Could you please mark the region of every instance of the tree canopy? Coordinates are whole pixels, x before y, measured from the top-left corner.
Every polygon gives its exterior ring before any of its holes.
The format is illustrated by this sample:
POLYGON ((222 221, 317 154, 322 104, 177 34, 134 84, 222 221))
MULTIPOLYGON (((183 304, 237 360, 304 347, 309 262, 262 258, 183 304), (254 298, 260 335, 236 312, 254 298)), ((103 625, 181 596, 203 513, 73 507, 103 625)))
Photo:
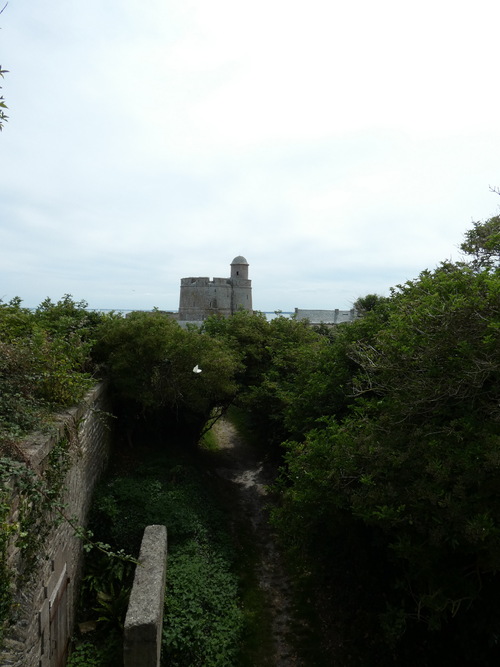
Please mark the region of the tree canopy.
POLYGON ((109 380, 116 404, 121 415, 125 415, 127 421, 160 422, 183 432, 187 439, 191 437, 196 440, 214 408, 224 409, 233 399, 237 389, 234 379, 238 366, 236 355, 221 341, 201 334, 197 329, 184 330, 173 320, 159 311, 132 313, 126 317, 115 315, 105 319, 98 331, 93 353, 96 360, 102 364, 102 371, 109 380), (193 368, 198 365, 202 373, 194 373, 193 368))
POLYGON ((500 270, 497 259, 498 218, 475 224, 462 248, 471 254, 469 261, 457 263, 443 262, 435 271, 423 271, 418 278, 392 289, 391 297, 334 337, 322 351, 323 361, 300 387, 312 395, 295 418, 306 423, 314 413, 314 396, 325 407, 324 389, 330 385, 330 408, 300 437, 288 441, 281 485, 282 505, 274 511, 274 519, 297 559, 333 593, 346 584, 353 587, 343 609, 348 618, 358 606, 362 611, 356 635, 364 628, 365 642, 384 664, 441 664, 453 651, 476 664, 495 664, 499 654, 495 647, 500 614, 491 612, 500 591, 497 573, 500 566, 500 436, 500 270), (344 398, 337 399, 331 379, 340 375, 344 398))
POLYGON ((470 256, 469 264, 475 271, 488 270, 494 270, 500 268, 500 216, 495 216, 484 222, 474 222, 472 229, 466 232, 464 242, 460 245, 461 249, 465 254, 470 256))

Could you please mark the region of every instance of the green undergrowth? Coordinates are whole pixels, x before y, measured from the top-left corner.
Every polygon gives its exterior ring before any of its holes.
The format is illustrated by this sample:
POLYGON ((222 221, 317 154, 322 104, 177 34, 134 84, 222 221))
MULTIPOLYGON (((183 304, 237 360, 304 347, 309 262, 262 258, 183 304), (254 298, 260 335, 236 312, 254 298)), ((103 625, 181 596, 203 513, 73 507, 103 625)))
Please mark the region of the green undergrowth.
MULTIPOLYGON (((124 549, 137 557, 145 525, 166 524, 168 532, 168 569, 162 649, 162 663, 174 667, 234 667, 239 648, 243 622, 237 576, 234 571, 235 551, 228 528, 227 518, 207 483, 205 474, 198 464, 195 455, 179 450, 170 450, 168 454, 155 452, 137 455, 137 465, 129 465, 125 473, 116 473, 99 486, 91 512, 91 528, 95 537, 110 543, 114 549, 124 549)), ((84 620, 96 620, 96 630, 85 637, 85 651, 92 652, 91 644, 99 646, 99 638, 119 637, 123 624, 131 578, 124 576, 120 581, 109 570, 98 582, 96 574, 102 566, 88 557, 84 578, 82 610, 87 616, 84 620)), ((120 647, 116 656, 102 656, 100 666, 113 667, 121 660, 120 647)), ((69 661, 70 667, 81 663, 69 661)))
POLYGON ((256 572, 258 561, 258 555, 252 530, 242 518, 235 522, 235 530, 238 536, 238 551, 237 572, 239 577, 244 617, 244 629, 240 651, 237 663, 238 667, 273 667, 273 656, 272 618, 265 592, 260 587, 256 572))

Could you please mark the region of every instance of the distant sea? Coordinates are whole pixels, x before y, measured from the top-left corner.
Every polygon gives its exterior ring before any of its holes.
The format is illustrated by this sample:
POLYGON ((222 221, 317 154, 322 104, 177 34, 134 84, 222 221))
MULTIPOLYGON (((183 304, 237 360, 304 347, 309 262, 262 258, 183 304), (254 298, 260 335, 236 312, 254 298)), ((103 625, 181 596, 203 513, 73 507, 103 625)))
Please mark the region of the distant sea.
MULTIPOLYGON (((290 311, 283 311, 277 310, 272 312, 268 311, 262 311, 266 317, 269 322, 279 316, 287 317, 291 317, 294 313, 290 311)), ((151 312, 146 310, 136 309, 88 309, 90 310, 94 310, 98 312, 105 313, 109 313, 113 312, 118 313, 125 315, 132 312, 151 312)), ((178 312, 176 311, 165 311, 168 312, 178 312)))

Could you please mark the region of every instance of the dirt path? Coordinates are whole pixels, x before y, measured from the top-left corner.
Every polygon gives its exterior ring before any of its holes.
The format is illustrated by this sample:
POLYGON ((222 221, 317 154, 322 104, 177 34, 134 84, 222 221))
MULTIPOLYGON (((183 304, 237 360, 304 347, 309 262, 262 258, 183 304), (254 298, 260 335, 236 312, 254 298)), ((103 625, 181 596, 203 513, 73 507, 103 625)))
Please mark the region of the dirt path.
POLYGON ((272 619, 272 630, 274 642, 274 666, 279 667, 301 667, 303 663, 299 659, 289 642, 292 618, 292 600, 290 583, 285 573, 280 555, 277 549, 274 535, 268 521, 266 509, 266 486, 272 481, 271 472, 253 449, 245 444, 239 436, 235 427, 227 419, 220 419, 213 428, 220 448, 220 465, 214 470, 218 476, 236 485, 238 491, 237 495, 241 512, 251 523, 259 556, 257 575, 260 586, 266 597, 272 619))

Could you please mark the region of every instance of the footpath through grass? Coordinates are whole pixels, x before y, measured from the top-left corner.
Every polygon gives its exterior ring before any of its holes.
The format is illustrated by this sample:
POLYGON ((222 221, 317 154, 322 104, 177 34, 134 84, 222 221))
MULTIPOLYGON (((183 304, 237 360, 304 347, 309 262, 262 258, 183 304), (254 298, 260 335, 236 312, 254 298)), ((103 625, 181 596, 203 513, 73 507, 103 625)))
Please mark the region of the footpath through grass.
MULTIPOLYGON (((234 571, 238 579, 240 604, 243 616, 242 630, 239 650, 233 667, 274 667, 274 644, 271 613, 266 594, 260 587, 257 571, 261 556, 255 541, 255 535, 249 517, 243 512, 239 499, 239 491, 235 485, 215 474, 209 474, 209 486, 217 505, 224 508, 227 513, 232 542, 235 552, 234 571)), ((212 471, 222 462, 216 435, 213 430, 207 433, 208 442, 202 443, 202 464, 205 470, 212 471)), ((255 439, 244 413, 234 408, 229 411, 228 418, 236 427, 240 436, 251 446, 258 449, 259 444, 255 439)))
MULTIPOLYGON (((176 667, 274 667, 274 641, 269 601, 259 584, 257 570, 261 556, 257 547, 252 525, 239 502, 237 486, 215 474, 221 459, 214 433, 209 431, 197 451, 173 444, 125 450, 115 457, 109 475, 96 492, 91 512, 90 527, 96 539, 110 544, 113 550, 123 549, 137 558, 145 525, 166 524, 168 532, 168 566, 162 653, 162 664, 176 667)), ((134 569, 122 562, 92 552, 87 555, 81 595, 79 621, 88 632, 77 632, 68 667, 122 667, 123 626, 134 569)), ((304 635, 304 622, 297 621, 296 640, 311 657, 310 666, 318 667, 323 663, 311 655, 310 631, 304 635)), ((251 433, 242 413, 234 412, 231 416, 242 436, 251 439, 251 433)), ((305 609, 297 608, 299 616, 305 609)))
MULTIPOLYGON (((238 547, 238 554, 236 565, 240 581, 245 619, 245 635, 242 645, 243 651, 236 667, 275 667, 273 624, 273 615, 276 611, 271 608, 268 596, 261 588, 256 571, 263 556, 258 549, 256 536, 247 516, 236 510, 233 515, 235 520, 234 530, 238 547)), ((291 606, 290 614, 287 620, 288 626, 287 640, 295 656, 292 664, 304 667, 331 667, 333 659, 331 651, 327 645, 330 641, 324 634, 325 623, 321 620, 315 603, 317 593, 308 578, 304 578, 286 559, 285 553, 281 560, 284 578, 291 584, 289 591, 291 606)), ((256 436, 249 414, 236 408, 231 408, 227 417, 237 430, 238 434, 256 453, 257 457, 268 471, 267 477, 273 479, 278 474, 279 458, 275 452, 269 453, 265 444, 256 436)), ((265 503, 268 509, 280 499, 271 492, 266 496, 265 503)), ((280 552, 279 536, 271 529, 273 539, 280 552)), ((227 494, 232 493, 229 487, 227 494)), ((231 498, 226 501, 231 504, 231 498)), ((279 664, 284 664, 283 659, 279 664)))

